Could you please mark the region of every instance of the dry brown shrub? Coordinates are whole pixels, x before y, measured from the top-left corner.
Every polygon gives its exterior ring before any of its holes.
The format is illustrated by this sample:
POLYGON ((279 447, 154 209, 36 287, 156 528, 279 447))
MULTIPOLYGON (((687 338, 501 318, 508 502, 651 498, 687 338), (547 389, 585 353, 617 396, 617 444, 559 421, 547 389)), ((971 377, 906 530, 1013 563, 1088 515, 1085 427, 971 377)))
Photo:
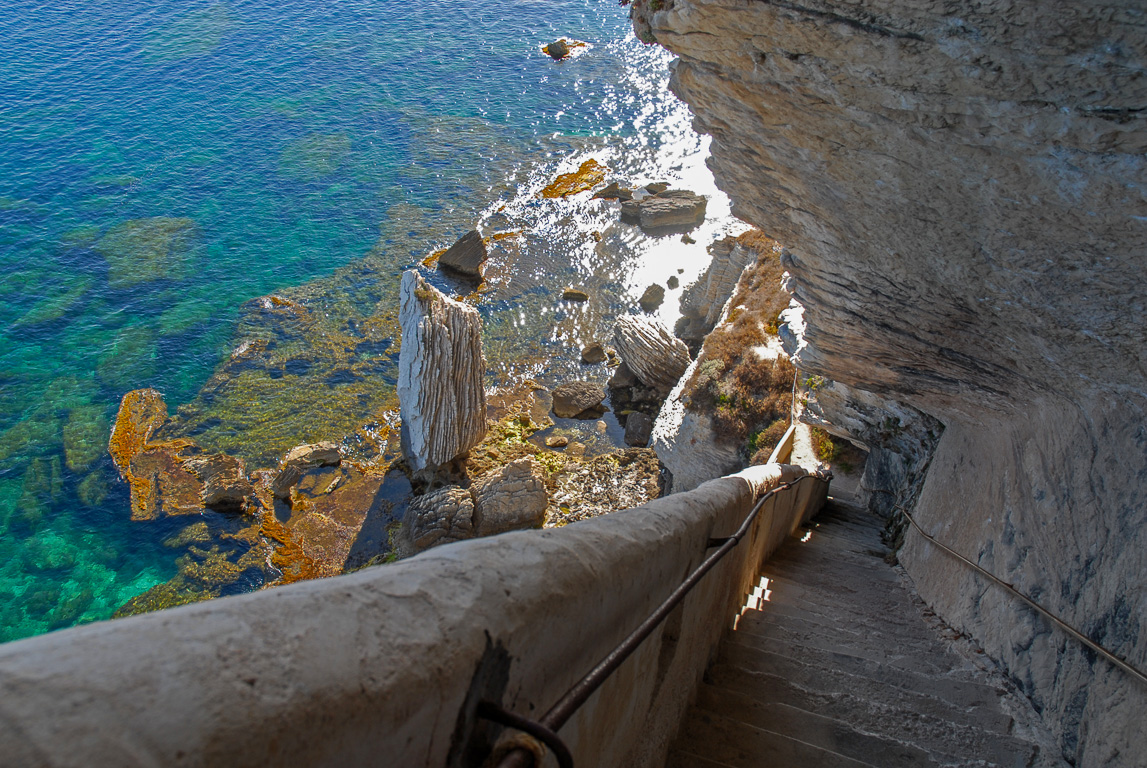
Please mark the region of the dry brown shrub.
POLYGON ((759 434, 789 414, 794 368, 783 354, 775 360, 761 358, 754 349, 765 345, 776 332, 776 316, 788 305, 789 296, 781 287, 780 245, 755 229, 737 237, 737 242, 757 253, 757 262, 743 274, 735 292, 727 322, 707 337, 701 351, 697 368, 685 388, 687 407, 693 411, 710 415, 718 432, 727 440, 744 444, 746 456, 756 452, 759 434))

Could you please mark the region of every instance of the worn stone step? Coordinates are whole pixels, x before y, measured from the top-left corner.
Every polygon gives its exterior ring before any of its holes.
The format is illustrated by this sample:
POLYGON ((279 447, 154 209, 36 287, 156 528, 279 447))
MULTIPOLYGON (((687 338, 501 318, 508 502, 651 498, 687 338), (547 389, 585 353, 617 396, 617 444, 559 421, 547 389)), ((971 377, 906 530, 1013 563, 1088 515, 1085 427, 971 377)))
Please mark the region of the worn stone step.
POLYGON ((792 682, 772 674, 756 672, 719 663, 711 667, 704 677, 707 685, 742 694, 765 704, 780 703, 841 721, 862 732, 895 739, 925 750, 943 764, 956 764, 970 757, 994 765, 1015 768, 1030 765, 1038 751, 1035 746, 1006 735, 1011 718, 1005 721, 993 713, 972 713, 953 720, 916 709, 914 700, 877 701, 856 692, 829 693, 806 690, 792 682))
POLYGON ((681 750, 672 749, 669 753, 666 764, 666 768, 732 768, 727 764, 718 762, 681 750))
POLYGON ((685 724, 678 736, 676 748, 691 754, 704 753, 708 758, 735 768, 761 768, 765 766, 816 766, 820 768, 879 768, 868 763, 852 759, 773 731, 764 729, 694 706, 687 715, 685 724))
POLYGON ((741 617, 736 632, 737 638, 752 638, 751 644, 758 649, 786 654, 790 649, 820 664, 831 664, 838 655, 850 656, 895 668, 926 675, 944 675, 962 678, 975 676, 975 668, 960 657, 953 654, 921 653, 917 648, 899 646, 886 640, 879 644, 871 644, 869 633, 857 633, 854 637, 841 632, 828 635, 822 632, 814 633, 793 628, 792 622, 773 622, 759 619, 759 612, 751 611, 741 617))
POLYGON ((804 585, 773 572, 768 577, 769 596, 762 610, 766 610, 772 606, 787 606, 803 610, 810 614, 830 619, 846 626, 854 620, 888 627, 888 632, 907 637, 938 640, 934 632, 925 624, 905 594, 893 596, 902 598, 898 600, 873 592, 874 587, 841 587, 838 591, 804 585))
POLYGON ((749 724, 758 728, 783 734, 797 740, 855 760, 885 768, 922 768, 939 765, 923 749, 881 736, 862 733, 844 722, 781 703, 761 703, 746 695, 713 686, 705 685, 700 690, 696 704, 698 708, 749 724))
POLYGON ((976 726, 997 733, 1008 733, 1012 723, 1011 718, 991 706, 981 704, 958 704, 944 700, 936 695, 903 688, 875 679, 849 674, 836 670, 803 665, 789 658, 731 643, 721 645, 717 663, 741 670, 778 676, 809 692, 832 696, 843 695, 860 696, 870 701, 911 710, 938 718, 976 726))
POLYGON ((957 679, 941 674, 924 674, 896 668, 889 665, 846 654, 828 654, 819 658, 799 648, 780 646, 780 650, 762 648, 749 637, 734 633, 727 642, 730 647, 737 646, 760 654, 775 664, 772 671, 795 680, 798 673, 808 677, 822 674, 825 669, 841 675, 862 678, 887 686, 932 697, 959 708, 995 707, 1005 691, 982 683, 957 679))
POLYGON ((800 628, 805 631, 826 636, 841 635, 859 643, 875 652, 883 652, 890 648, 897 648, 904 652, 927 654, 945 653, 945 648, 936 636, 930 635, 919 636, 912 632, 902 631, 903 627, 889 622, 883 617, 835 614, 823 615, 805 607, 788 605, 778 602, 765 601, 760 611, 747 611, 740 621, 756 625, 763 623, 782 624, 800 628))

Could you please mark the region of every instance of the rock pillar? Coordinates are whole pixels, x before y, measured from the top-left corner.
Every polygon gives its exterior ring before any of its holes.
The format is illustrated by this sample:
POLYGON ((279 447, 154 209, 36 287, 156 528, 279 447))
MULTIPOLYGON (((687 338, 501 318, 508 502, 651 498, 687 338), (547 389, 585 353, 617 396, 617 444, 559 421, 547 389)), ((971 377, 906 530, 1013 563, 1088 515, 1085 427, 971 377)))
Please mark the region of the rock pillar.
POLYGON ((484 388, 485 363, 481 343, 481 319, 474 308, 448 298, 428 283, 416 271, 406 271, 401 280, 399 318, 402 330, 398 385, 403 452, 412 471, 417 474, 432 473, 442 466, 463 455, 486 434, 486 402, 484 388))

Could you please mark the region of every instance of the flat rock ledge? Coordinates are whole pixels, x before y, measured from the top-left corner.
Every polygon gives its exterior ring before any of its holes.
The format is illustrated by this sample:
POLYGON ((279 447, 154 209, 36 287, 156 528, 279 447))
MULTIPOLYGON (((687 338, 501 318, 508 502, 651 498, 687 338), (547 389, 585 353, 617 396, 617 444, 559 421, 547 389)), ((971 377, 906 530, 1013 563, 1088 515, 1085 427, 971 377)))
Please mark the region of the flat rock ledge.
POLYGON ((480 316, 475 308, 448 298, 412 270, 403 274, 400 290, 400 321, 402 336, 397 389, 400 405, 402 447, 409 467, 416 476, 436 473, 438 469, 465 454, 486 435, 486 400, 484 388, 485 361, 482 350, 480 316))
POLYGON ((638 223, 642 229, 655 233, 675 231, 679 232, 688 231, 697 227, 704 221, 706 214, 707 198, 690 191, 668 189, 645 197, 622 202, 622 220, 638 223))

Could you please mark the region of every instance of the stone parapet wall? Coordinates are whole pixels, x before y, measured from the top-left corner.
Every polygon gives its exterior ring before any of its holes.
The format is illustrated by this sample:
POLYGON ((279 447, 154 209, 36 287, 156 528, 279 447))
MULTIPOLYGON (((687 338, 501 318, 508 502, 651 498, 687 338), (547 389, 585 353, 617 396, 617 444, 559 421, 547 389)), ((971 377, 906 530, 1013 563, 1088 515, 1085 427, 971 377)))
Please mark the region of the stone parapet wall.
MULTIPOLYGON (((468 765, 450 752, 462 731, 460 716, 474 679, 475 690, 520 714, 538 717, 649 614, 705 557, 708 538, 732 534, 762 492, 805 473, 798 467, 767 464, 634 509, 556 529, 519 532, 443 546, 398 564, 46 635, 0 646, 0 753, 4 766, 259 766, 366 765, 421 766, 468 765)), ((798 524, 821 507, 829 484, 814 478, 772 496, 749 534, 561 731, 580 766, 650 766, 663 764, 666 747, 720 637, 731 625, 764 559, 798 524)))

